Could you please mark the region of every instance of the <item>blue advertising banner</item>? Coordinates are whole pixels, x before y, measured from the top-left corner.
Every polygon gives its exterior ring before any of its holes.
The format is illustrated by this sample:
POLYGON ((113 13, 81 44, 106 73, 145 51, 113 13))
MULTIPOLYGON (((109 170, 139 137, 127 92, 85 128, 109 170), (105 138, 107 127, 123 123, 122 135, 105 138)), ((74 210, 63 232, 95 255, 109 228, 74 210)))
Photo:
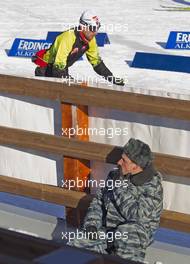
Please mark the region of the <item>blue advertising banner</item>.
POLYGON ((183 32, 171 31, 165 48, 168 49, 179 49, 186 50, 190 49, 190 32, 183 32))
POLYGON ((37 51, 44 49, 48 49, 52 43, 51 42, 47 40, 43 40, 27 39, 16 38, 13 43, 11 48, 8 53, 8 56, 28 57, 32 57, 37 51))
MULTIPOLYGON (((25 57, 31 57, 38 51, 44 49, 48 49, 51 45, 57 36, 58 35, 63 32, 49 32, 48 31, 46 40, 28 39, 16 38, 13 43, 11 48, 8 52, 8 56, 25 57)), ((96 35, 97 45, 101 47, 102 47, 106 44, 110 44, 110 42, 107 33, 99 33, 96 35)), ((78 59, 81 60, 82 60, 82 58, 78 59)))
POLYGON ((100 32, 102 33, 98 33, 96 36, 97 45, 100 47, 102 47, 106 44, 110 44, 110 41, 108 36, 107 33, 106 33, 100 32))
MULTIPOLYGON (((110 41, 108 36, 107 33, 106 33, 101 32, 97 34, 96 37, 97 44, 99 47, 103 47, 106 44, 110 44, 110 41)), ((46 40, 51 41, 53 42, 58 35, 62 33, 63 32, 49 32, 48 31, 46 40)))
POLYGON ((132 62, 131 67, 149 69, 155 70, 172 71, 179 72, 190 73, 190 57, 186 56, 169 55, 165 54, 148 53, 144 52, 136 52, 136 53, 132 62))

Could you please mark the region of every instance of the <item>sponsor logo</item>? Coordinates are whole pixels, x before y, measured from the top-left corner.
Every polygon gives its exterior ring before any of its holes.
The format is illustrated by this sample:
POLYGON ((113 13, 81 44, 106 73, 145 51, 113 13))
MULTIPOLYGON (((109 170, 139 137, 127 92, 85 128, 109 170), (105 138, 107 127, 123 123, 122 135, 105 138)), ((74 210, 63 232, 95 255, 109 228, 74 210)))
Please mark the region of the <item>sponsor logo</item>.
POLYGON ((16 38, 14 41, 12 46, 10 50, 9 51, 8 56, 28 57, 29 57, 33 56, 36 52, 40 50, 47 49, 51 46, 51 42, 49 42, 45 40, 33 40, 16 38))
POLYGON ((169 36, 168 39, 166 46, 166 49, 190 49, 190 32, 180 32, 172 31, 169 36))

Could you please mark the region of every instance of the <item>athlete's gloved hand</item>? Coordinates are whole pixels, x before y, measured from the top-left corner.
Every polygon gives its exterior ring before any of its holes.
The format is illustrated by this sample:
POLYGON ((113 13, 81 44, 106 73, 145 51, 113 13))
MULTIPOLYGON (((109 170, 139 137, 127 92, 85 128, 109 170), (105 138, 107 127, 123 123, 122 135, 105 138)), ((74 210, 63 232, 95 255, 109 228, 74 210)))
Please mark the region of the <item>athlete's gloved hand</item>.
POLYGON ((112 73, 106 66, 102 60, 98 65, 94 66, 94 69, 96 73, 104 77, 105 79, 114 84, 123 86, 125 85, 124 81, 125 80, 117 77, 114 77, 112 73))
POLYGON ((124 80, 124 79, 118 77, 110 76, 107 78, 108 81, 116 85, 124 86, 125 85, 124 80))
POLYGON ((60 69, 59 68, 59 67, 53 65, 52 70, 52 77, 60 78, 64 78, 68 77, 68 68, 60 69))
POLYGON ((86 234, 89 239, 92 240, 97 240, 98 238, 98 231, 96 227, 94 226, 87 226, 85 229, 86 234))

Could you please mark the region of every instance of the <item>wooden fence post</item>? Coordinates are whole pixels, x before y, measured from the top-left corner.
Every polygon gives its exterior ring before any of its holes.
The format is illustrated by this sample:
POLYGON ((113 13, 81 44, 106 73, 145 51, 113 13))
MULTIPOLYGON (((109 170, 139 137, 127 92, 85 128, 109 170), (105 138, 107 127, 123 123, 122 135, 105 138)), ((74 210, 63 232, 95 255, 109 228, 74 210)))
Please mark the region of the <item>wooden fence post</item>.
MULTIPOLYGON (((74 128, 73 126, 72 105, 63 103, 65 104, 62 104, 62 129, 66 132, 62 135, 69 137, 70 135, 71 134, 67 133, 69 129, 73 129, 73 133, 75 128, 75 134, 72 137, 79 139, 83 141, 89 141, 89 137, 88 133, 86 133, 88 130, 88 106, 81 106, 83 105, 76 106, 76 124, 78 128, 79 128, 81 133, 80 134, 76 133, 78 131, 75 126, 74 128)), ((64 157, 64 181, 67 180, 73 180, 73 183, 75 183, 75 186, 71 188, 72 190, 83 191, 87 192, 88 193, 90 192, 89 188, 85 184, 89 177, 90 171, 90 161, 89 161, 82 159, 77 159, 64 157), (80 180, 80 185, 77 186, 77 180, 80 180)), ((87 83, 84 83, 80 85, 83 87, 87 87, 87 83)))

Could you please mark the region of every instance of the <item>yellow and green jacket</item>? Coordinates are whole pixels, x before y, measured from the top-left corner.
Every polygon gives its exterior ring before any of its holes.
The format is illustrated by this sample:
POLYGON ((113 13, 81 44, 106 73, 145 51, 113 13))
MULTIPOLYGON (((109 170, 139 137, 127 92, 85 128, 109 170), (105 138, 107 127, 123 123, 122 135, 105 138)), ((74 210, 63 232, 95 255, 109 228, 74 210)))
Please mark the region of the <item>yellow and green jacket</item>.
POLYGON ((88 42, 83 39, 80 32, 77 28, 73 28, 66 31, 65 31, 59 35, 57 37, 54 42, 51 46, 46 52, 43 57, 43 60, 49 64, 52 64, 57 68, 61 70, 69 67, 75 62, 85 53, 86 53, 87 58, 93 67, 101 63, 101 59, 99 55, 98 49, 95 36, 91 41, 88 42))

